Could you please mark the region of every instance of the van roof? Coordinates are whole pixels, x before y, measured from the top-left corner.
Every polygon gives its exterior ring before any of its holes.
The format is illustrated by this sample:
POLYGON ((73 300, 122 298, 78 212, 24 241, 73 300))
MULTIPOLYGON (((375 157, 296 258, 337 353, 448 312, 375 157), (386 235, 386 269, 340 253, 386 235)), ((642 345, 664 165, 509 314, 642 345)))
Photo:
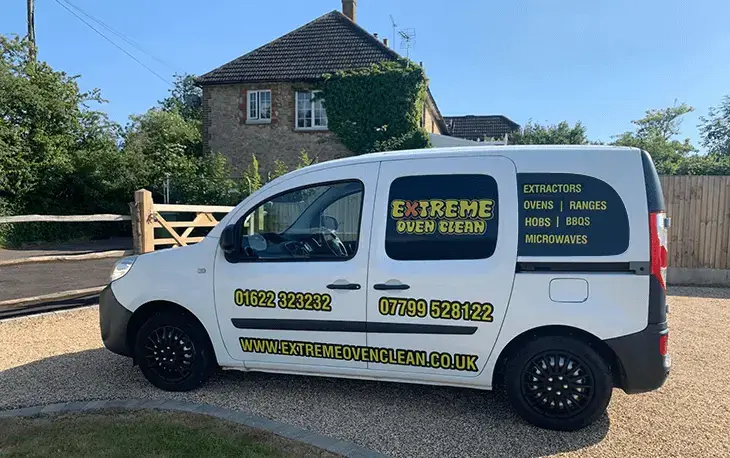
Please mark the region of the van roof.
POLYGON ((318 170, 347 165, 352 165, 383 161, 410 159, 447 157, 493 155, 512 155, 516 153, 540 151, 547 152, 554 154, 584 152, 604 152, 614 154, 619 151, 640 153, 640 149, 633 147, 627 147, 604 145, 482 145, 477 146, 463 146, 428 148, 397 151, 372 153, 332 160, 311 165, 288 173, 267 183, 264 187, 278 183, 281 178, 286 179, 318 170))

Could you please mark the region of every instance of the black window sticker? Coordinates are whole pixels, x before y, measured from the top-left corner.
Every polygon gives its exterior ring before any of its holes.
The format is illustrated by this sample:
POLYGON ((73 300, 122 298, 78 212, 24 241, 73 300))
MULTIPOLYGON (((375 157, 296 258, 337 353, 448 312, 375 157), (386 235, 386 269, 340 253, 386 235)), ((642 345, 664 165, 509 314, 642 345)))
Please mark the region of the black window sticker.
POLYGON ((522 173, 517 175, 519 202, 519 215, 520 239, 518 247, 518 256, 607 256, 621 254, 629 248, 629 229, 628 216, 622 200, 616 191, 604 181, 586 175, 559 173, 522 173))
POLYGON ((397 260, 481 259, 490 257, 496 248, 498 221, 498 190, 496 181, 488 175, 465 174, 461 175, 433 175, 400 177, 393 181, 390 188, 386 229, 386 252, 390 258, 397 260))

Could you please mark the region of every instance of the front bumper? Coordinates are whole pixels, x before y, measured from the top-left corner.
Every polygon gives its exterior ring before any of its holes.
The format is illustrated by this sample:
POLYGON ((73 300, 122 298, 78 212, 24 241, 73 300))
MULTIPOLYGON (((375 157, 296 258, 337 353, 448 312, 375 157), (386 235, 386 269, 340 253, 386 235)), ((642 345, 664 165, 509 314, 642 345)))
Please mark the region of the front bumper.
POLYGON ((630 394, 641 393, 655 390, 661 387, 667 379, 670 372, 671 362, 669 355, 661 355, 659 349, 659 341, 661 336, 668 333, 667 322, 657 324, 650 324, 640 332, 604 341, 617 355, 619 366, 619 385, 625 392, 630 394))
POLYGON ((115 297, 110 285, 108 285, 100 294, 99 306, 100 326, 101 336, 105 347, 109 350, 119 355, 131 357, 133 353, 127 338, 127 330, 129 322, 133 313, 121 305, 115 297))

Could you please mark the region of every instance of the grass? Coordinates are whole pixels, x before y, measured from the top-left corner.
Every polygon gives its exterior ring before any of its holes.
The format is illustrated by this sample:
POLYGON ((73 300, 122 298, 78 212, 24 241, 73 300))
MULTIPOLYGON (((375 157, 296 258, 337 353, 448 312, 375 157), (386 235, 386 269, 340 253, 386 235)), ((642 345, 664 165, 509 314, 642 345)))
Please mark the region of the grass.
POLYGON ((335 457, 339 456, 305 444, 283 438, 267 432, 197 414, 150 411, 108 411, 99 413, 54 415, 29 418, 0 418, 0 457, 120 457, 153 457, 157 458, 174 457, 235 457, 258 458, 291 457, 335 457))

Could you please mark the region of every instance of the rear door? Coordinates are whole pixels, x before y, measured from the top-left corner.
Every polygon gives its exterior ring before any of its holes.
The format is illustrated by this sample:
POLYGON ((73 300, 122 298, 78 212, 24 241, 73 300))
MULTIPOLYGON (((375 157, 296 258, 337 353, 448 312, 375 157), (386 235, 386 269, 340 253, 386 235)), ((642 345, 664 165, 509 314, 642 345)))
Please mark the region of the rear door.
POLYGON ((478 375, 486 363, 497 337, 508 306, 514 278, 518 237, 516 171, 512 160, 502 157, 441 158, 389 161, 382 162, 376 195, 371 239, 367 294, 368 345, 371 349, 368 367, 373 370, 395 373, 411 372, 446 377, 478 375))

